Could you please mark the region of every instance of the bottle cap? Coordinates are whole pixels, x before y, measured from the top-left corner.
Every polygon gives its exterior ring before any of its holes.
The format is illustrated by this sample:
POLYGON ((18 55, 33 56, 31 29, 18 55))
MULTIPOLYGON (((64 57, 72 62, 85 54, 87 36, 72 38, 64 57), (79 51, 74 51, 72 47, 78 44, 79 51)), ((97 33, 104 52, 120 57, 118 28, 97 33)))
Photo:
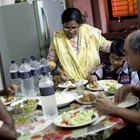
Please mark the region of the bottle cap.
POLYGON ((15 60, 12 60, 11 62, 12 64, 15 63, 15 60))
POLYGON ((26 59, 24 57, 22 60, 22 63, 25 63, 26 61, 26 59))
POLYGON ((36 60, 36 57, 35 56, 31 56, 32 61, 33 60, 36 60))

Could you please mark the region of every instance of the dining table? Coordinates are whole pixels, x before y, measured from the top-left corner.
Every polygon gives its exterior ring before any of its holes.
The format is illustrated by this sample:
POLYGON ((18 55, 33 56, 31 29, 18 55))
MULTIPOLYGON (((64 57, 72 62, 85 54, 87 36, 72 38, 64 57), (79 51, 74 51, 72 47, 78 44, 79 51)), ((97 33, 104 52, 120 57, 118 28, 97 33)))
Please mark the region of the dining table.
MULTIPOLYGON (((83 140, 104 140, 106 139, 114 133, 122 128, 127 125, 127 122, 123 119, 119 117, 110 115, 100 114, 98 119, 96 121, 86 125, 77 127, 68 127, 70 128, 65 127, 61 127, 54 124, 54 119, 50 120, 45 120, 43 117, 43 115, 42 110, 40 105, 38 105, 36 110, 34 112, 33 119, 32 117, 32 122, 29 124, 28 124, 30 127, 30 131, 29 131, 24 134, 22 134, 18 133, 18 140, 76 140, 74 139, 83 140)), ((96 104, 89 104, 91 105, 85 104, 80 104, 75 100, 70 103, 62 107, 59 107, 58 110, 59 114, 57 115, 60 115, 65 112, 67 112, 71 110, 82 109, 86 110, 87 109, 94 109, 96 104)), ((139 101, 137 104, 136 104, 129 108, 131 109, 136 109, 139 103, 139 101)), ((71 89, 67 92, 75 93, 76 91, 76 89, 71 89)), ((85 89, 85 91, 90 91, 89 89, 85 89)), ((61 92, 61 89, 58 90, 61 92)))

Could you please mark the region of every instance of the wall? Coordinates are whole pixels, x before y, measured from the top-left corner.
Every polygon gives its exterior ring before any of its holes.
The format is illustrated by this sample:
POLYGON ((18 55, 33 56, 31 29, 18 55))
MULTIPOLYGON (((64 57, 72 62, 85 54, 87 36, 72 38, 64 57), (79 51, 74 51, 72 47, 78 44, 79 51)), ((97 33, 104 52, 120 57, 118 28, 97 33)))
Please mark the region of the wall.
POLYGON ((14 1, 16 0, 0 0, 0 6, 4 5, 13 4, 14 4, 14 1))
POLYGON ((91 1, 89 0, 83 0, 81 3, 81 0, 73 0, 73 6, 79 9, 80 9, 80 10, 85 17, 86 18, 86 22, 91 25, 93 26, 92 10, 91 9, 91 1))
MULTIPOLYGON (((5 33, 3 20, 0 20, 0 34, 1 32, 0 37, 0 43, 1 41, 0 46, 0 50, 3 48, 3 51, 7 51, 8 52, 7 55, 9 55, 9 52, 6 47, 3 47, 4 46, 8 45, 7 44, 7 39, 5 33)), ((0 91, 3 87, 4 85, 5 87, 5 82, 3 82, 3 81, 5 77, 2 76, 4 76, 3 69, 3 63, 1 62, 5 61, 9 61, 7 60, 7 56, 4 57, 4 61, 2 58, 2 54, 3 55, 1 51, 0 52, 0 91)), ((2 19, 1 12, 0 10, 0 19, 2 19)))
POLYGON ((99 4, 99 8, 101 21, 102 33, 104 33, 108 32, 107 18, 107 14, 105 10, 105 4, 104 0, 98 0, 99 4))

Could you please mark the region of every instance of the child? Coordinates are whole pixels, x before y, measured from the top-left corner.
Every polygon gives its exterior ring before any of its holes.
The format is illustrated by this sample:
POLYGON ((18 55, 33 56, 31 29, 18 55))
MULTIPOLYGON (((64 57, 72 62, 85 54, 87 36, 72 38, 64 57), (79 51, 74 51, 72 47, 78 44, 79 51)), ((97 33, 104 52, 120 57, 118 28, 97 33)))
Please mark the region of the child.
POLYGON ((139 83, 139 80, 138 75, 136 71, 131 71, 131 69, 128 65, 127 61, 125 59, 124 43, 124 39, 120 38, 116 39, 112 42, 110 49, 110 55, 109 57, 110 61, 110 65, 105 65, 103 68, 103 79, 111 79, 118 80, 119 83, 124 84, 135 84, 139 83))

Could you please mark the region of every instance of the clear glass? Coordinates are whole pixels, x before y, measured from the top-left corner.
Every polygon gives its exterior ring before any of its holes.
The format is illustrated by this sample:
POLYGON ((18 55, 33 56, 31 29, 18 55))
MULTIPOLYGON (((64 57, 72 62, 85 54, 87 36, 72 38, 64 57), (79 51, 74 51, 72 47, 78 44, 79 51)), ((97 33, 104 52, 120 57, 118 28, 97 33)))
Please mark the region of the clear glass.
POLYGON ((31 120, 31 116, 29 114, 25 113, 21 113, 21 114, 14 115, 13 117, 15 121, 15 125, 17 132, 18 132, 22 135, 26 135, 30 134, 30 128, 31 120))
POLYGON ((76 88, 77 92, 79 95, 83 95, 84 93, 84 87, 83 80, 80 80, 76 82, 76 88))

